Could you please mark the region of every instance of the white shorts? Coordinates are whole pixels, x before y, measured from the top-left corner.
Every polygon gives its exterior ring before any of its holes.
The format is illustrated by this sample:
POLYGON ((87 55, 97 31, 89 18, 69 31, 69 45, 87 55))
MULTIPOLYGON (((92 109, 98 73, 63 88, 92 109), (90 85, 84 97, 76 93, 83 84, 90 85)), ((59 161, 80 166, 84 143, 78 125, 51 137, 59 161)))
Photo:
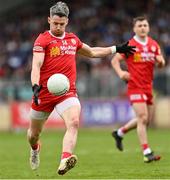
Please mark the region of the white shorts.
MULTIPOLYGON (((79 99, 76 97, 71 97, 67 99, 56 105, 54 109, 55 109, 60 116, 62 115, 64 111, 73 106, 79 106, 81 109, 81 105, 79 99)), ((48 119, 48 118, 51 113, 42 111, 37 111, 31 108, 30 113, 30 119, 33 120, 44 120, 48 119)))

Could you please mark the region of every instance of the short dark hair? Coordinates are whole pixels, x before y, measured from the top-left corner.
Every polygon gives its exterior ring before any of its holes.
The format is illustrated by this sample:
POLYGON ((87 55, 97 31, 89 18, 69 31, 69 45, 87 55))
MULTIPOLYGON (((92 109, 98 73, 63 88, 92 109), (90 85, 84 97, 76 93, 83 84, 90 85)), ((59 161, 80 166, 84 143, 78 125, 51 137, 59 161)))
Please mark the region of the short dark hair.
POLYGON ((69 9, 66 3, 61 1, 58 2, 51 7, 50 10, 50 16, 59 15, 57 16, 64 17, 62 16, 68 17, 69 15, 69 9))
POLYGON ((137 21, 141 21, 145 20, 148 21, 148 19, 146 15, 142 15, 144 16, 139 16, 134 18, 133 21, 133 25, 135 25, 137 21))

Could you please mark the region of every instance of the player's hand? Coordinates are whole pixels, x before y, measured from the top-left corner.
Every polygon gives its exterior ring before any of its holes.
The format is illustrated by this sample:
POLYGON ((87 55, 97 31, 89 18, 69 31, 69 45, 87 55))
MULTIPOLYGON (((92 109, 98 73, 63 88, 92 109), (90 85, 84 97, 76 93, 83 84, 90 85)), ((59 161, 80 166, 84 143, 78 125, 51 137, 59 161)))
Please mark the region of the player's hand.
POLYGON ((157 67, 160 68, 164 67, 165 65, 165 61, 162 59, 158 60, 157 61, 157 67))
POLYGON ((135 48, 137 47, 133 46, 128 46, 128 43, 130 42, 125 42, 125 43, 118 45, 116 45, 116 52, 120 53, 124 53, 126 57, 126 59, 129 55, 133 55, 134 53, 135 52, 136 52, 135 48))
POLYGON ((39 105, 38 98, 41 88, 42 90, 42 85, 38 86, 40 85, 34 84, 32 87, 33 95, 33 99, 35 104, 38 105, 39 105))
POLYGON ((126 82, 128 82, 130 78, 130 73, 126 71, 122 71, 120 75, 119 75, 122 80, 126 82))

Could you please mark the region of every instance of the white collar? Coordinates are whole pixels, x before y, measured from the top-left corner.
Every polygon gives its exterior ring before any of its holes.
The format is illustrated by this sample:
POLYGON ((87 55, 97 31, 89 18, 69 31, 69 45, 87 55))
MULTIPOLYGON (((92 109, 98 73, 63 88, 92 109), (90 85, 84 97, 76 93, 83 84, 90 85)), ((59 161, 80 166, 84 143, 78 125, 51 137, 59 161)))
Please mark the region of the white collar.
POLYGON ((135 34, 134 38, 137 42, 143 45, 146 45, 148 42, 148 37, 146 37, 146 39, 144 41, 140 39, 140 37, 136 35, 135 34))
POLYGON ((56 38, 60 39, 64 39, 65 37, 65 31, 62 36, 57 36, 53 35, 51 31, 50 30, 48 31, 50 35, 56 38))

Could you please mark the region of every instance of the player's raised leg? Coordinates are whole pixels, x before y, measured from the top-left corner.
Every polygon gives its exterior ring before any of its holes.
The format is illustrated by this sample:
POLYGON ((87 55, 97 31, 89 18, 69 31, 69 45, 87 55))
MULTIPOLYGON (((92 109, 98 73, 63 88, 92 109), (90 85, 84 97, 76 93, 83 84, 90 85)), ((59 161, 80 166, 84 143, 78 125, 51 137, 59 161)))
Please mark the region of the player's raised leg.
POLYGON ((135 128, 136 128, 137 124, 137 119, 135 118, 131 120, 123 126, 117 130, 115 130, 112 132, 112 136, 113 136, 115 140, 116 146, 118 149, 118 150, 123 151, 123 143, 122 145, 123 136, 129 131, 135 128))
POLYGON ((30 152, 30 165, 32 170, 36 170, 39 167, 40 161, 39 155, 40 151, 40 145, 41 147, 39 139, 41 131, 42 131, 43 126, 45 122, 45 120, 41 119, 45 117, 41 116, 45 114, 43 113, 37 112, 31 109, 30 116, 31 114, 31 119, 29 128, 27 132, 27 136, 29 143, 31 147, 30 152), (36 118, 37 114, 40 115, 41 113, 41 115, 40 119, 36 118), (34 118, 36 119, 33 119, 34 118))
POLYGON ((63 143, 61 159, 60 164, 58 168, 58 174, 63 175, 72 168, 74 167, 77 162, 77 156, 73 154, 74 149, 77 141, 78 129, 79 125, 80 107, 79 101, 78 100, 78 105, 74 106, 71 107, 65 110, 61 115, 65 122, 66 127, 66 131, 63 139, 63 143))

